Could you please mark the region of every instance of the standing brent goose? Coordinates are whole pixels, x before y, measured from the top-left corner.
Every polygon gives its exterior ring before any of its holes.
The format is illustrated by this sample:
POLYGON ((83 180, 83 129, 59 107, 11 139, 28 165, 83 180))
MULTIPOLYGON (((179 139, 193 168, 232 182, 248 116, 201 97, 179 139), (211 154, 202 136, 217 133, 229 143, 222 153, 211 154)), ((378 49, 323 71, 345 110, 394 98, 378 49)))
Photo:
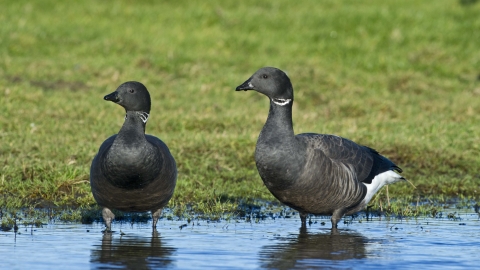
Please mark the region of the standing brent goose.
POLYGON ((331 215, 332 230, 336 230, 339 221, 343 215, 350 215, 363 209, 382 186, 406 179, 399 175, 403 170, 373 149, 363 146, 344 138, 333 135, 307 133, 294 135, 292 119, 292 106, 294 98, 293 87, 289 78, 283 71, 272 67, 264 67, 257 71, 246 81, 235 90, 254 90, 267 96, 270 100, 270 107, 268 117, 257 141, 255 153, 256 167, 265 185, 276 198, 288 206, 299 211, 303 228, 306 226, 306 218, 308 214, 321 215, 331 215))
POLYGON ((116 91, 104 97, 105 100, 114 102, 125 108, 126 112, 125 121, 120 131, 103 142, 98 153, 93 160, 90 172, 90 182, 93 195, 97 203, 103 208, 102 214, 106 227, 105 232, 111 232, 111 223, 115 216, 110 209, 115 209, 127 212, 140 212, 151 211, 154 231, 163 207, 168 203, 173 194, 176 184, 177 172, 176 163, 166 144, 156 137, 145 134, 145 127, 150 114, 151 102, 149 92, 143 84, 134 81, 124 83, 118 87, 116 91))

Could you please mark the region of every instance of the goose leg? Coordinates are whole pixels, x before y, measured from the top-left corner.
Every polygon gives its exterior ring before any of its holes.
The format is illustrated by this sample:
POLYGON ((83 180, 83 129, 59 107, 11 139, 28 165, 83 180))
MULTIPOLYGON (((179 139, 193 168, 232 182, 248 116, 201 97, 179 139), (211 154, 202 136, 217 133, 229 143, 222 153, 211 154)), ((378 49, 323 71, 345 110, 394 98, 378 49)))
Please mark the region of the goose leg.
POLYGON ((342 209, 336 209, 333 213, 331 218, 332 226, 332 230, 336 230, 337 228, 338 223, 344 214, 345 213, 345 209, 341 208, 342 209))
POLYGON ((162 208, 159 209, 155 211, 152 210, 151 212, 152 214, 152 223, 153 229, 155 229, 159 218, 161 214, 162 210, 162 208))
POLYGON ((106 227, 105 231, 103 232, 110 233, 111 231, 111 225, 112 221, 115 217, 115 216, 111 210, 105 207, 104 207, 102 211, 102 216, 104 220, 106 227))
POLYGON ((307 213, 300 212, 301 223, 301 227, 304 228, 306 228, 306 219, 308 215, 307 213))
POLYGON ((388 185, 386 185, 386 195, 387 199, 388 207, 390 207, 390 202, 389 198, 388 185))

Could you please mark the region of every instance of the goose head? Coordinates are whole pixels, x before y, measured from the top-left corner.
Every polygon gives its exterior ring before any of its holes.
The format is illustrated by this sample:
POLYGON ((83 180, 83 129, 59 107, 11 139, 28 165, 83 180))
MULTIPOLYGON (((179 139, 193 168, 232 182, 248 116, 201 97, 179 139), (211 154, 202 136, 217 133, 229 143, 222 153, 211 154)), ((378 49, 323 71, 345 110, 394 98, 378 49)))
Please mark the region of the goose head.
POLYGON ((122 84, 113 92, 105 96, 104 100, 113 102, 125 108, 126 111, 136 111, 150 113, 151 105, 151 101, 149 93, 145 86, 141 82, 130 81, 122 84))
POLYGON ((270 98, 273 102, 279 105, 285 105, 292 102, 294 96, 293 91, 293 87, 289 78, 282 70, 272 67, 263 67, 257 71, 247 80, 242 84, 236 87, 236 91, 246 90, 254 90, 265 95, 270 98))

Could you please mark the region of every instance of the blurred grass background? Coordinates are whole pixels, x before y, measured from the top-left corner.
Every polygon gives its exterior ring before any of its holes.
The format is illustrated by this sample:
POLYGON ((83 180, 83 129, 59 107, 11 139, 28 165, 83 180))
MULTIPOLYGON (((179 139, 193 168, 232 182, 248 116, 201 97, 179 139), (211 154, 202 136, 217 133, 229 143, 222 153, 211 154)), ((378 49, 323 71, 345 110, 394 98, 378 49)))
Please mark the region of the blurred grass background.
MULTIPOLYGON (((135 80, 144 83, 152 95, 152 110, 146 132, 159 137, 167 143, 178 164, 179 174, 176 192, 170 204, 171 208, 208 212, 232 211, 240 203, 259 199, 274 201, 257 174, 253 157, 256 139, 268 115, 268 101, 264 96, 251 92, 235 92, 234 88, 262 66, 274 66, 287 71, 295 88, 294 123, 296 133, 309 132, 336 134, 377 149, 404 169, 404 176, 417 185, 417 190, 406 184, 393 184, 388 191, 400 210, 417 201, 446 201, 449 197, 478 201, 480 189, 480 32, 480 4, 473 0, 401 1, 306 0, 292 1, 66 1, 0 1, 3 10, 0 14, 0 208, 65 206, 74 207, 90 207, 95 205, 88 182, 90 163, 102 142, 120 129, 125 114, 122 107, 103 101, 103 96, 115 90, 124 81, 135 80)), ((381 192, 372 202, 374 209, 385 205, 385 192, 381 192)))

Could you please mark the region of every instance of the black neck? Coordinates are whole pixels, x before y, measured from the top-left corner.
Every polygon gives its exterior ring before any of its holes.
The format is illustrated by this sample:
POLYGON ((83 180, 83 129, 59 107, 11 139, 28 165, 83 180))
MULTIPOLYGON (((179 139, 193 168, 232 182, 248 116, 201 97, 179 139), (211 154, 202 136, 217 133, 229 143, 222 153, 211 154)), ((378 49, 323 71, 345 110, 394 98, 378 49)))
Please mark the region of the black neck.
POLYGON ((292 118, 292 109, 293 101, 283 106, 275 104, 271 99, 270 104, 270 108, 267 120, 262 130, 263 135, 268 136, 269 140, 273 138, 286 139, 290 139, 294 138, 294 134, 292 118))
POLYGON ((144 134, 145 134, 146 123, 148 119, 148 114, 143 112, 131 111, 127 111, 126 114, 124 123, 118 134, 117 139, 123 141, 128 144, 133 141, 137 141, 139 139, 143 141, 145 138, 144 134))

